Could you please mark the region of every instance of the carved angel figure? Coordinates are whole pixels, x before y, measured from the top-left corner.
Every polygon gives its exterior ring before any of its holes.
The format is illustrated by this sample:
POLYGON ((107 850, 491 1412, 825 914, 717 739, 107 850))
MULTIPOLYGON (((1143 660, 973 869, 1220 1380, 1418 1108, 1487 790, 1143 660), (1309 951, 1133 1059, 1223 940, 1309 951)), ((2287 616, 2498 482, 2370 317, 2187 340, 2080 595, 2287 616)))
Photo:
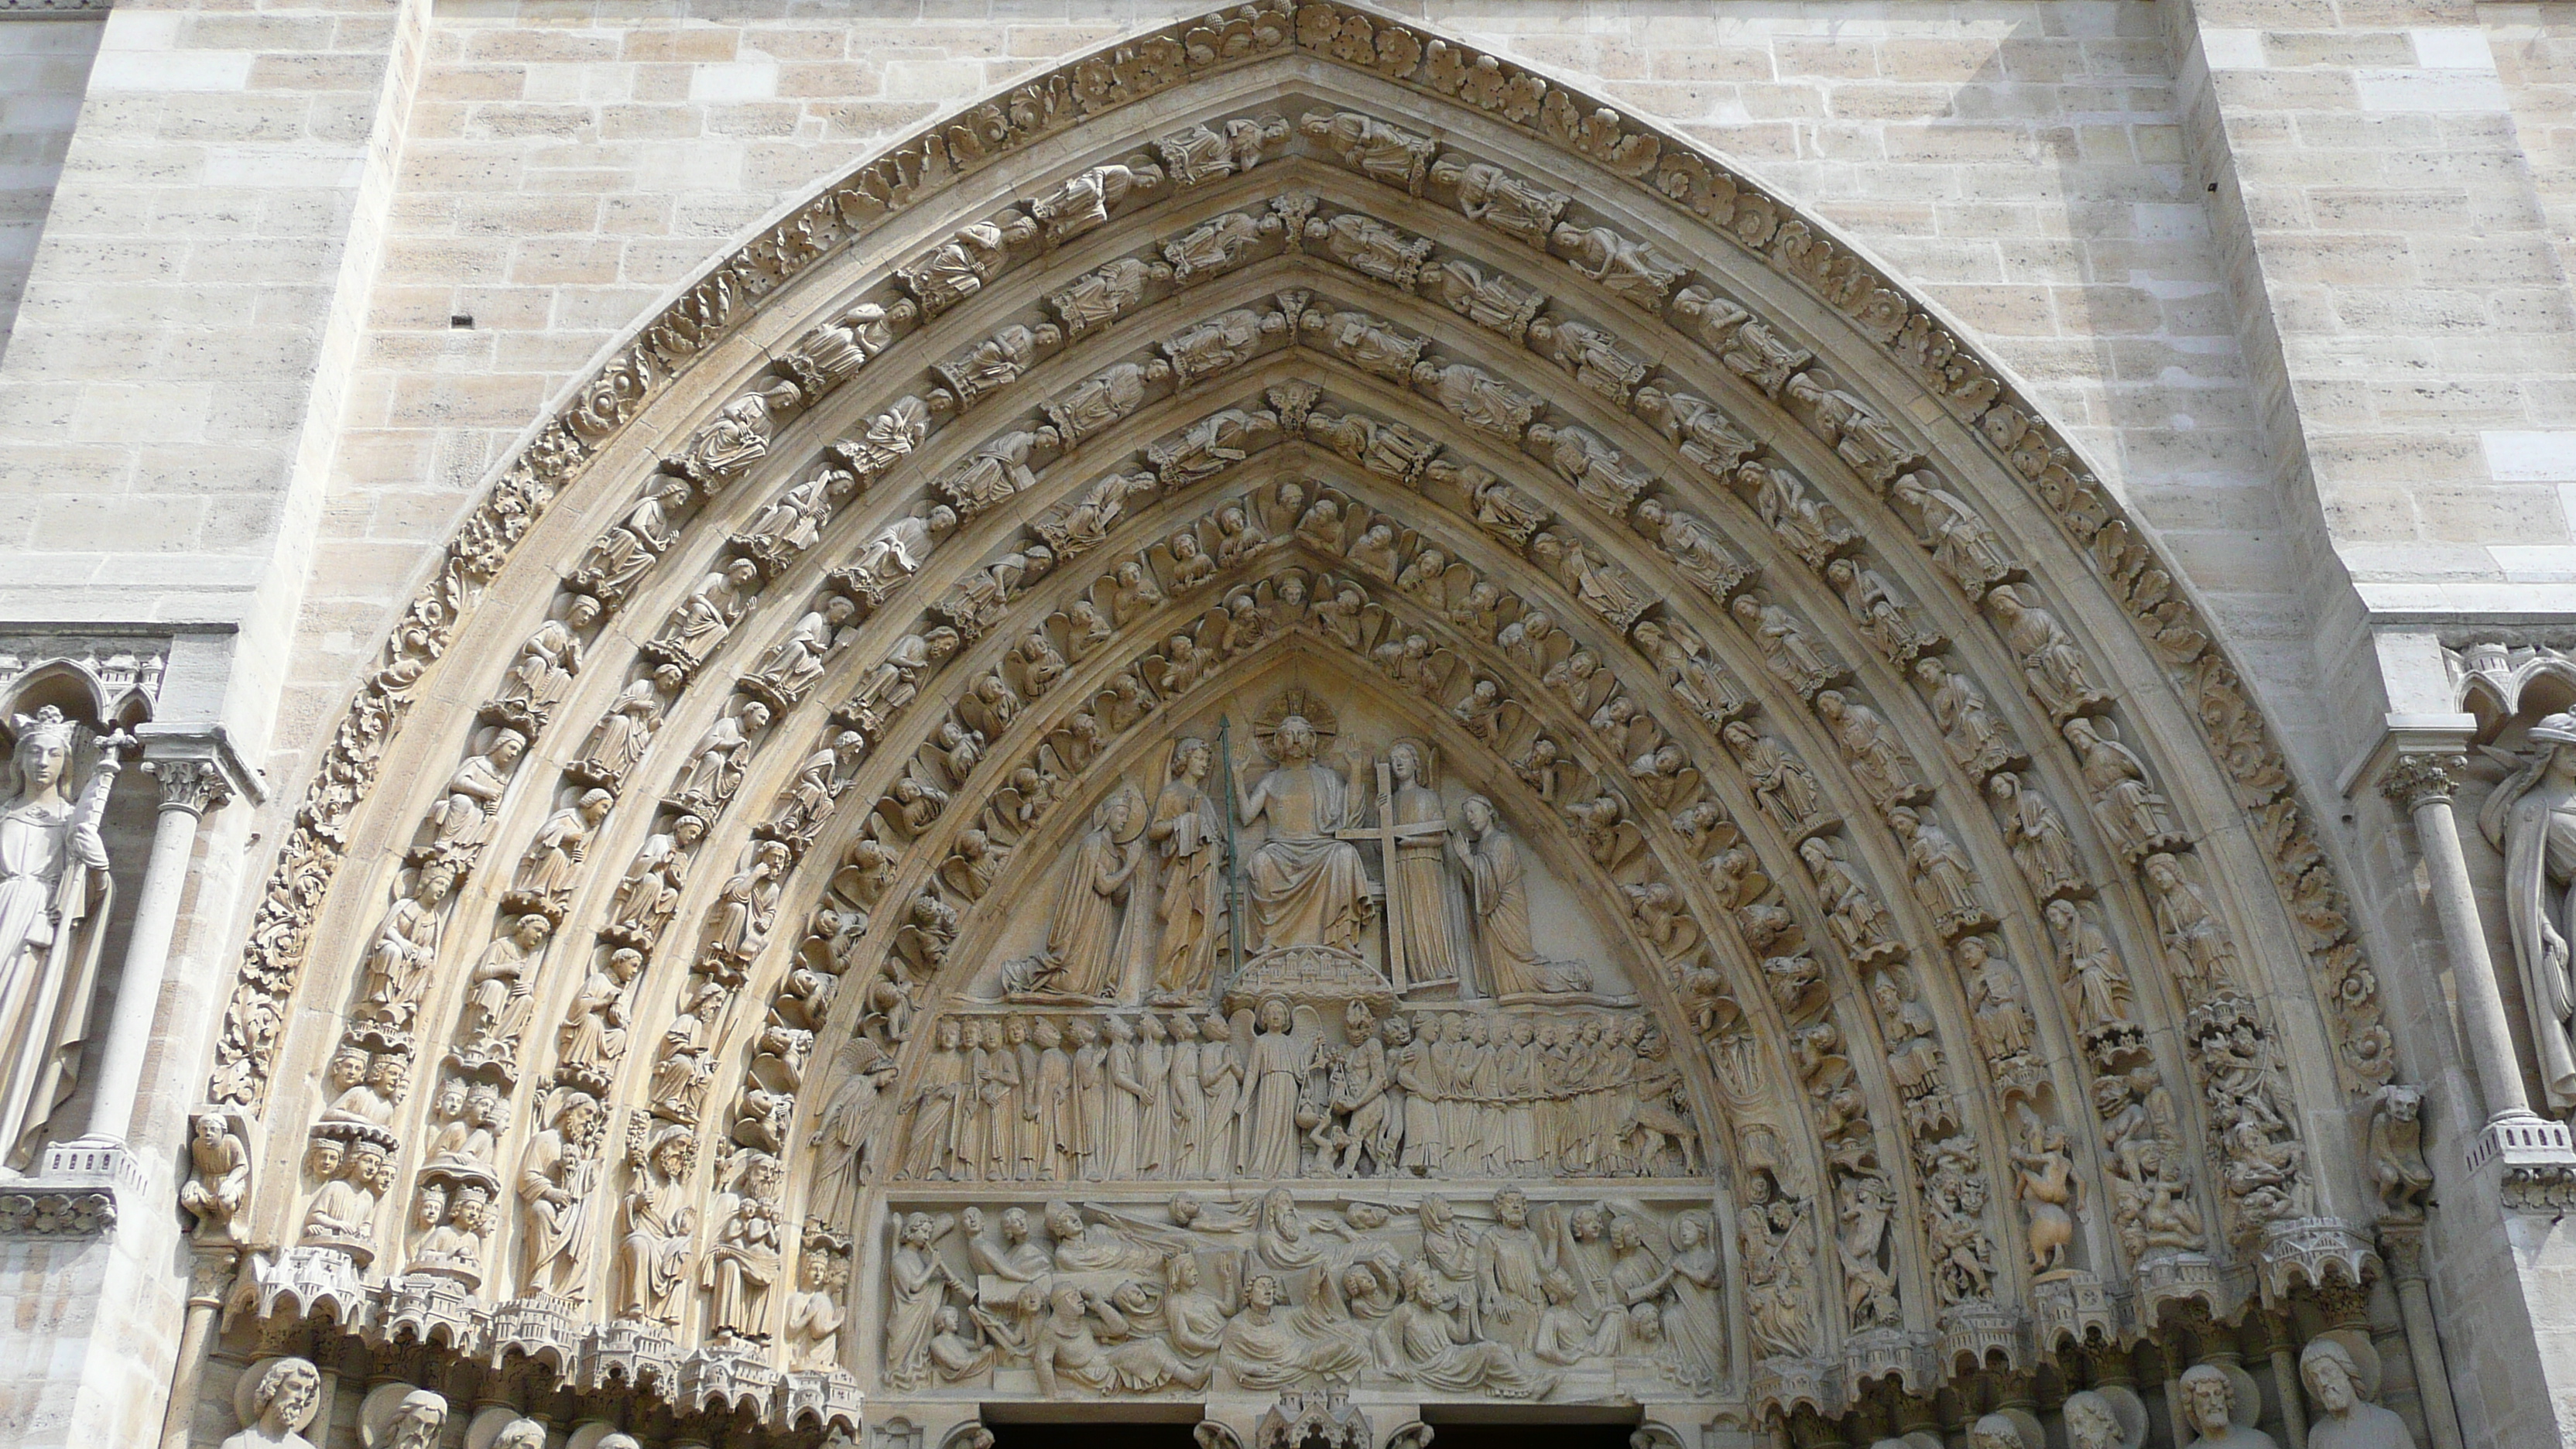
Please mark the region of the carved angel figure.
POLYGON ((2058 721, 2093 712, 2110 701, 2110 694, 2094 677, 2091 664, 2049 612, 2025 600, 2016 585, 2000 584, 1987 591, 1985 602, 2012 649, 2019 655, 2031 693, 2058 721))
POLYGON ((1636 505, 1634 525, 1654 540, 1683 576, 1721 603, 1731 598, 1753 575, 1756 569, 1698 516, 1651 496, 1636 505))
POLYGON ((1635 241, 1606 226, 1586 227, 1562 222, 1550 233, 1549 248, 1581 273, 1596 280, 1629 303, 1651 313, 1658 313, 1675 283, 1689 271, 1685 264, 1645 244, 1635 241))
POLYGON ((1450 256, 1424 266, 1420 276, 1421 286, 1451 310, 1478 325, 1518 342, 1546 300, 1542 294, 1522 287, 1500 271, 1489 276, 1473 264, 1450 256))
POLYGON ((1994 530, 1972 506, 1939 485, 1938 479, 1924 473, 1902 475, 1890 485, 1889 501, 1915 517, 1922 531, 1918 541, 1931 552, 1935 564, 1953 579, 1972 600, 1981 598, 1990 588, 2019 574, 2020 568, 1994 530))
POLYGON ((1300 117, 1299 130, 1332 150, 1343 162, 1378 180, 1419 195, 1436 146, 1429 137, 1417 135, 1358 112, 1309 111, 1300 117))
POLYGON ((1470 426, 1516 443, 1537 413, 1538 401, 1517 392, 1489 373, 1470 364, 1423 361, 1412 368, 1413 385, 1470 426))

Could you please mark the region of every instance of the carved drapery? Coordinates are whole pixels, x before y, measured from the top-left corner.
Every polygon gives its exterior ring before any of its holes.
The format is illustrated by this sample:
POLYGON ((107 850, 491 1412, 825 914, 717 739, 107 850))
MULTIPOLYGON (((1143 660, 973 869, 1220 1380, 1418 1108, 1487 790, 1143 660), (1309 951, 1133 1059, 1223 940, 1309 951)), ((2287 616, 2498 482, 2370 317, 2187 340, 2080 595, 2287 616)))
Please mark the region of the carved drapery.
MULTIPOLYGON (((1696 153, 1522 71, 1345 8, 1260 6, 1153 35, 1029 84, 869 166, 693 286, 514 461, 404 621, 331 746, 255 926, 209 1096, 267 1118, 261 1312, 342 1311, 554 1355, 577 1378, 645 1370, 682 1403, 832 1419, 854 1389, 1120 1393, 1372 1374, 1498 1398, 1558 1391, 1537 1321, 1570 1370, 1639 1393, 1838 1412, 1872 1376, 1924 1393, 1957 1369, 2145 1331, 2168 1300, 2236 1313, 2235 1265, 2270 1298, 2363 1269, 2342 1145, 2303 1139, 2304 1104, 2385 1084, 2395 1068, 2372 982, 2276 747, 2193 607, 2060 441, 1951 338, 1846 249, 1696 153), (1398 816, 1351 809, 1268 875, 1315 973, 1369 969, 1370 1027, 1319 1041, 1347 1076, 1382 1049, 1398 992, 1444 972, 1582 998, 1670 1086, 1603 1094, 1613 1148, 1551 1174, 1656 1179, 1601 1229, 1621 1311, 1583 1281, 1498 1338, 1433 1273, 1440 1230, 1385 1236, 1357 1219, 1478 1204, 1462 1242, 1505 1241, 1490 1196, 1438 1187, 1515 1157, 1381 1164, 1308 1053, 1262 1107, 1317 1140, 1264 1138, 1259 1176, 1297 1182, 1279 1210, 1388 1251, 1384 1314, 1473 1352, 1443 1357, 1312 1318, 1348 1290, 1291 1282, 1229 1360, 1128 1321, 1168 1313, 1191 1225, 1138 1182, 1223 1181, 1203 1134, 1178 1173, 1075 1149, 1093 1037, 1206 1035, 1221 982, 1283 936, 1213 939, 1270 817, 1223 873, 1127 901, 1148 856, 1226 812, 1164 801, 1183 746, 1225 714, 1235 766, 1254 761, 1253 707, 1291 684, 1351 701, 1391 772, 1398 725, 1488 799, 1481 819, 1434 791, 1412 839, 1458 838, 1460 907, 1404 916, 1398 816), (1619 990, 1494 965, 1482 888, 1524 868, 1563 888, 1619 990), (902 1135, 962 1085, 1057 1122, 999 1172, 902 1135), (1126 1171, 1111 1215, 1029 1233, 1045 1270, 975 1274, 957 1219, 1026 1212, 1126 1171), (1020 167, 1016 148, 1079 120, 1080 164, 1020 167), (409 718, 434 673, 480 709, 409 718), (289 996, 338 1020, 328 1038, 286 1028, 289 996), (1455 120, 1438 142, 1402 123, 1398 100, 1455 120), (1193 86, 1142 131, 1126 102, 1193 86), (1006 944, 1043 905, 1063 930, 1006 944)), ((1223 1038, 1238 1071, 1260 1063, 1260 1010, 1223 1038)))

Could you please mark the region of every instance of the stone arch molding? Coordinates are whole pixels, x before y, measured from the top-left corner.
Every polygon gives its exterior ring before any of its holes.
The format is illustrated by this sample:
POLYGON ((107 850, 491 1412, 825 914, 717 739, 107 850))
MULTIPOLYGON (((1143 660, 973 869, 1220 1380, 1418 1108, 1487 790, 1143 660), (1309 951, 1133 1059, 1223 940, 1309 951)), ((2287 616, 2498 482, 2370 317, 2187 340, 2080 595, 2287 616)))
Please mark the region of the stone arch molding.
POLYGON ((2169 1313, 2222 1321, 2374 1270, 2359 1229, 2383 1211, 2344 1132, 2346 1100, 2399 1088, 2374 982, 2281 753, 2189 593, 2034 407, 1846 243, 1687 144, 1513 65, 1351 6, 1270 2, 1154 31, 971 107, 830 186, 683 292, 541 425, 468 517, 332 737, 254 921, 205 1108, 250 1143, 254 1307, 653 1400, 657 1413, 853 1426, 862 1389, 931 1428, 1008 1397, 1260 1398, 1332 1383, 1369 1402, 1546 1396, 1826 1414, 2156 1338, 2169 1313), (1179 740, 1219 738, 1247 782, 1271 767, 1260 731, 1299 699, 1354 761, 1346 841, 1257 858, 1288 827, 1205 811, 1223 890, 1323 919, 1346 865, 1379 889, 1361 924, 1225 931, 1158 980, 1182 871, 1156 833, 1179 740), (1429 741, 1447 779, 1399 844, 1370 796, 1399 735, 1429 741), (1498 970, 1499 892, 1475 886, 1512 852, 1549 955, 1498 970), (1091 1094, 1133 1060, 1167 1074, 1135 1126, 1091 1094), (1392 976, 1393 939, 1433 941, 1429 989, 1392 976))

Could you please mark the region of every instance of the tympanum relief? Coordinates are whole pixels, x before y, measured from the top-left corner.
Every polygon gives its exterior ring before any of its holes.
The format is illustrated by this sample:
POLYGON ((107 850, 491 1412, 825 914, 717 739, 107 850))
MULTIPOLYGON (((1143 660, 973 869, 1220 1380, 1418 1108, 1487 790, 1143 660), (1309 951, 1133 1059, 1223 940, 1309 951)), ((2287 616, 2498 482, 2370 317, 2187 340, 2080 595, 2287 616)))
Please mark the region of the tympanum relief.
POLYGON ((1412 1395, 1504 1399, 1668 1397, 1714 1389, 1731 1362, 1722 1253, 1707 1200, 1668 1196, 1596 1200, 1508 1187, 1474 1198, 1404 1188, 1393 1194, 1306 1196, 1284 1188, 1219 1198, 1186 1192, 1141 1201, 936 1199, 889 1207, 884 1277, 883 1382, 906 1395, 1086 1397, 1266 1393, 1330 1383, 1412 1395))
POLYGON ((1442 777, 1433 743, 1293 685, 1236 698, 1245 716, 1220 711, 1153 751, 1153 779, 1108 781, 1058 859, 1023 888, 1033 905, 983 954, 991 964, 945 1016, 906 1110, 900 1178, 1000 1182, 1440 1177, 1687 1176, 1706 1170, 1674 1049, 1639 1006, 1607 936, 1491 796, 1442 777))

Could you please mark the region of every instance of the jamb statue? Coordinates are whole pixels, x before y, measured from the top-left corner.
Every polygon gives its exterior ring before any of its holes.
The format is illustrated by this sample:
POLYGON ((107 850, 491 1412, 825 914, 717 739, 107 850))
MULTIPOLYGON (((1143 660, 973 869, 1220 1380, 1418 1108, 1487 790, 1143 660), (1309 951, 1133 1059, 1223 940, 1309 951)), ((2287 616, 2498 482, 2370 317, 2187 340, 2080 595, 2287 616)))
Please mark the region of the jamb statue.
POLYGON ((68 792, 78 751, 96 737, 51 705, 13 719, 15 789, 0 810, 0 1045, 0 1164, 22 1169, 37 1151, 53 1111, 69 1098, 76 1084, 111 893, 108 858, 98 829, 119 765, 112 748, 99 748, 86 783, 75 798, 68 792))

